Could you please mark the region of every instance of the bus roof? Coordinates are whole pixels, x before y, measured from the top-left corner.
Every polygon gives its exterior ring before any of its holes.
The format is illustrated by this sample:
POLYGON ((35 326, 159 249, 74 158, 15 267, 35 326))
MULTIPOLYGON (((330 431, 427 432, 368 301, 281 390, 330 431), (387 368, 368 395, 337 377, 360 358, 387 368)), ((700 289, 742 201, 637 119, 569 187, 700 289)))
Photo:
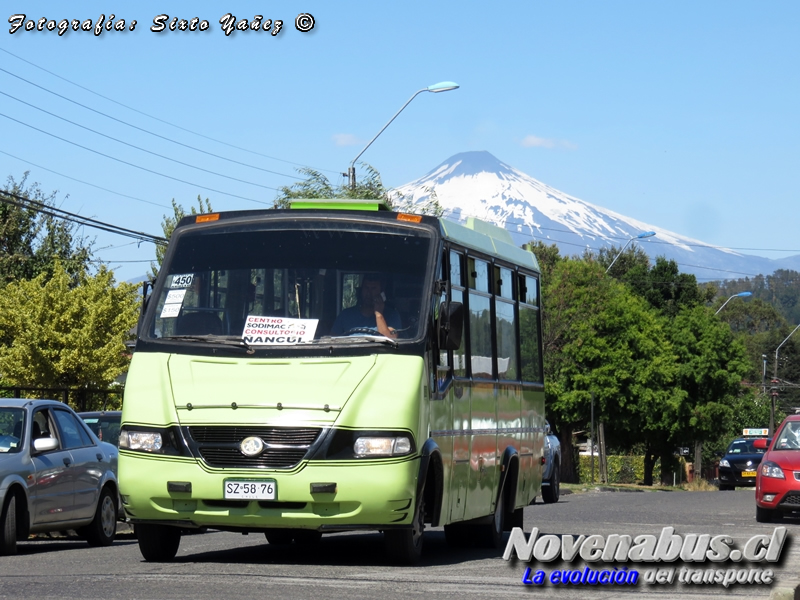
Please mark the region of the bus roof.
POLYGON ((510 232, 498 226, 470 217, 464 225, 443 218, 439 219, 444 238, 453 241, 468 248, 473 249, 497 258, 507 260, 524 267, 539 271, 538 263, 534 254, 530 251, 514 245, 510 232))
MULTIPOLYGON (((492 257, 507 261, 538 272, 539 268, 537 260, 532 251, 515 246, 510 233, 506 229, 472 217, 462 224, 447 219, 424 216, 421 220, 430 223, 438 220, 443 237, 469 249, 475 250, 492 257)), ((341 199, 296 199, 291 202, 291 209, 269 209, 217 212, 206 214, 194 214, 185 216, 177 225, 176 229, 197 223, 245 217, 251 217, 295 210, 322 211, 370 211, 386 219, 391 214, 403 214, 390 212, 382 200, 341 199)))

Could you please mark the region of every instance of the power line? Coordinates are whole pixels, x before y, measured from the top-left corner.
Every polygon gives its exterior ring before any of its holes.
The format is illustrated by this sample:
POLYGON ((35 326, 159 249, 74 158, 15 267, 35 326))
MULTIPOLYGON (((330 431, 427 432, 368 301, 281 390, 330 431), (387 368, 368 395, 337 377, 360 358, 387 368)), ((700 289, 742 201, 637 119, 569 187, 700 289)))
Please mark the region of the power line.
MULTIPOLYGON (((701 243, 691 243, 682 241, 679 245, 720 250, 764 251, 777 252, 796 252, 800 253, 800 249, 753 248, 722 246, 717 246, 701 243)), ((528 223, 520 218, 508 216, 505 222, 517 225, 521 225, 542 231, 551 231, 576 235, 582 235, 572 230, 548 227, 528 223)), ((591 234, 598 237, 623 241, 627 241, 630 236, 591 234)), ((647 243, 656 244, 668 245, 672 246, 677 244, 657 239, 649 239, 647 243)), ((487 217, 481 217, 464 213, 459 213, 465 216, 470 216, 481 219, 487 219, 487 217)), ((451 214, 455 213, 458 209, 444 209, 451 214)))
MULTIPOLYGON (((173 123, 149 114, 101 94, 89 88, 76 83, 58 74, 46 69, 1 47, 0 51, 4 52, 15 58, 87 92, 132 111, 180 130, 238 150, 273 160, 305 168, 309 166, 271 156, 231 144, 191 130, 180 126, 173 123)), ((338 174, 340 171, 325 169, 314 169, 318 171, 324 171, 338 174)))
POLYGON ((0 153, 4 154, 10 157, 38 168, 77 182, 86 185, 99 189, 106 192, 137 201, 165 208, 173 208, 170 206, 150 201, 118 192, 72 177, 42 166, 4 151, 0 149, 0 153))
POLYGON ((166 238, 132 230, 83 216, 50 206, 44 203, 12 193, 3 189, 0 193, 0 202, 21 208, 30 210, 56 218, 142 241, 149 242, 159 245, 166 245, 166 238))
POLYGON ((19 99, 0 90, 0 94, 4 95, 30 107, 61 120, 111 140, 169 161, 214 175, 250 185, 273 190, 277 189, 271 187, 219 173, 200 167, 148 150, 85 126, 83 125, 19 99))
MULTIPOLYGON (((0 112, 1 116, 25 126, 67 143, 123 164, 185 184, 195 186, 210 191, 232 197, 260 204, 268 205, 269 203, 238 195, 201 185, 155 171, 106 154, 43 130, 0 112)), ((268 188, 277 191, 281 191, 274 188, 268 188)))
MULTIPOLYGON (((295 179, 301 179, 299 177, 274 171, 242 162, 209 152, 155 133, 122 120, 97 110, 29 81, 2 68, 0 70, 29 84, 83 108, 132 128, 164 140, 207 155, 236 164, 272 174, 278 175, 295 179)), ((78 124, 8 94, 4 92, 0 92, 7 96, 31 107, 78 126, 83 127, 88 130, 113 140, 121 141, 78 124)))

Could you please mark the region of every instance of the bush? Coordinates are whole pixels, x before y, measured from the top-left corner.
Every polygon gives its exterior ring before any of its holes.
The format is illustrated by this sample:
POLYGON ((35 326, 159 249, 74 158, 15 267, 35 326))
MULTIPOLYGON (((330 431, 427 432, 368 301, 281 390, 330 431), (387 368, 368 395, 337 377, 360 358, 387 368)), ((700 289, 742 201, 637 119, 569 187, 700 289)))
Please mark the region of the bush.
MULTIPOLYGON (((619 483, 632 484, 644 481, 644 456, 610 455, 607 458, 609 483, 619 483)), ((591 456, 580 455, 579 466, 579 483, 591 483, 591 456)), ((600 482, 599 456, 595 455, 594 460, 594 483, 600 482)), ((660 461, 656 461, 653 473, 654 481, 659 481, 661 472, 660 461)))

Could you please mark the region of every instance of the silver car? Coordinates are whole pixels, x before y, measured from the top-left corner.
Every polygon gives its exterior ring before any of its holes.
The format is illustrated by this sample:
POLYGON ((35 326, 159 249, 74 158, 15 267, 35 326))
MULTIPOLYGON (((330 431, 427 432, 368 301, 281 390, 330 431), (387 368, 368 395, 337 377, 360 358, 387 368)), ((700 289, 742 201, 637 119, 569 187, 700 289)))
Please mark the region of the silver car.
POLYGON ((93 546, 108 546, 113 542, 116 532, 118 487, 117 482, 118 448, 98 439, 72 409, 60 402, 49 400, 0 399, 0 555, 16 554, 18 540, 26 540, 31 533, 74 530, 93 546))
POLYGON ((545 459, 542 486, 542 498, 545 503, 551 503, 558 502, 560 495, 560 480, 561 448, 559 438, 551 432, 549 422, 546 421, 546 434, 544 448, 544 455, 545 459))

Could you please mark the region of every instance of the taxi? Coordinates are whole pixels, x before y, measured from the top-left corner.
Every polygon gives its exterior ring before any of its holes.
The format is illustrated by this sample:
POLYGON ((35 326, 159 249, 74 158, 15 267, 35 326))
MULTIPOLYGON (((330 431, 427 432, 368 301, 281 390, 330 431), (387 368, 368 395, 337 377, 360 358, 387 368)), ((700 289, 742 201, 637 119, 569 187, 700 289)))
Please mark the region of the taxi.
POLYGON ((751 487, 756 485, 757 470, 765 452, 765 448, 759 448, 755 443, 759 438, 755 436, 764 436, 768 435, 768 429, 761 429, 745 428, 743 432, 743 437, 735 439, 729 444, 725 454, 719 462, 719 491, 732 490, 736 487, 751 487))

